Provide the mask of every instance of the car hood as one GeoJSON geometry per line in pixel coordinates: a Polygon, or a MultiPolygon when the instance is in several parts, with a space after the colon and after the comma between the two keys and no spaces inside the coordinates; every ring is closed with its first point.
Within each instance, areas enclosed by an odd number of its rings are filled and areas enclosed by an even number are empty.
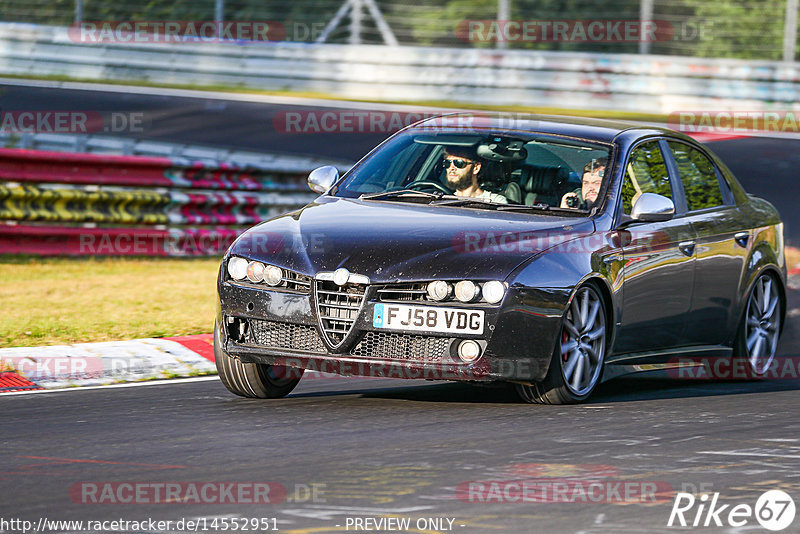
{"type": "Polygon", "coordinates": [[[372,282],[389,282],[437,279],[504,279],[523,261],[559,242],[590,233],[594,230],[593,222],[585,217],[546,216],[539,212],[519,213],[457,207],[434,206],[384,201],[368,201],[330,197],[324,197],[300,210],[264,222],[244,233],[231,247],[231,254],[261,261],[310,275],[343,267],[351,272],[368,276],[372,282]]]}

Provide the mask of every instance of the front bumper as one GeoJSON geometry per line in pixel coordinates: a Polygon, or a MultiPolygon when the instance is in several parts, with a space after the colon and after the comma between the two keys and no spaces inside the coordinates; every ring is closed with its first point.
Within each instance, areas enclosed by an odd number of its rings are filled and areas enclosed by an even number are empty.
{"type": "Polygon", "coordinates": [[[372,326],[372,307],[379,302],[375,293],[368,290],[362,310],[353,327],[354,341],[339,351],[329,350],[322,340],[312,295],[282,291],[223,281],[218,285],[219,303],[217,320],[220,346],[225,352],[246,362],[280,365],[346,375],[398,378],[487,382],[507,380],[528,381],[542,380],[546,374],[563,311],[570,295],[565,291],[510,288],[502,306],[484,306],[485,326],[483,335],[428,333],[380,330],[372,326]],[[473,363],[465,364],[456,356],[456,346],[463,339],[473,339],[481,345],[482,355],[473,363]]]}

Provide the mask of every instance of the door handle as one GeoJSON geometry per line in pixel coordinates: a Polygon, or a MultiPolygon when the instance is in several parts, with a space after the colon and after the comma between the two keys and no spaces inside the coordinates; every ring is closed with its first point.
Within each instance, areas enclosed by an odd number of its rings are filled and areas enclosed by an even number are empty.
{"type": "Polygon", "coordinates": [[[682,242],[678,244],[678,248],[680,249],[683,254],[689,257],[693,256],[695,249],[695,241],[685,241],[687,242],[682,242]]]}
{"type": "Polygon", "coordinates": [[[746,248],[749,241],[750,233],[745,231],[743,232],[739,232],[734,235],[734,239],[737,245],[743,248],[746,248]]]}

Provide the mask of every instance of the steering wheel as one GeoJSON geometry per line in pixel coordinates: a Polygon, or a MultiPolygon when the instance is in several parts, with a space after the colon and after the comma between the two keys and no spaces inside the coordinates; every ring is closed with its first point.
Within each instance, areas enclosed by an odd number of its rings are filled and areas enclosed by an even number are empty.
{"type": "Polygon", "coordinates": [[[440,183],[430,180],[423,180],[419,181],[412,182],[405,187],[408,189],[415,189],[420,188],[425,186],[432,187],[446,194],[452,194],[452,192],[446,188],[440,183]]]}

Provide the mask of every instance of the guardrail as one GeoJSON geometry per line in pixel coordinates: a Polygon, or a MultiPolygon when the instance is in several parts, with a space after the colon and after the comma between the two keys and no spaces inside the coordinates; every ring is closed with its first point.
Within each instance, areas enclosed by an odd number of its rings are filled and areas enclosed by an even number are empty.
{"type": "Polygon", "coordinates": [[[751,110],[773,107],[794,107],[800,100],[800,63],[690,58],[670,56],[576,53],[517,50],[472,49],[249,42],[195,43],[82,43],[73,41],[66,28],[5,23],[0,24],[0,72],[18,75],[57,75],[100,80],[143,81],[174,84],[231,85],[268,89],[324,92],[350,98],[402,100],[451,100],[490,104],[531,105],[670,113],[677,110],[732,108],[751,110]]]}
{"type": "MultiPolygon", "coordinates": [[[[60,255],[140,255],[183,256],[220,254],[245,229],[261,221],[304,205],[315,197],[306,184],[307,172],[322,161],[309,161],[250,154],[227,154],[239,164],[211,159],[214,150],[184,147],[180,149],[151,143],[146,148],[152,152],[169,150],[180,155],[175,157],[62,152],[14,148],[0,148],[0,253],[60,255]],[[185,157],[191,153],[206,156],[198,161],[185,157]]],[[[109,148],[111,141],[95,138],[91,143],[109,148]]],[[[53,143],[40,137],[28,139],[27,144],[53,143]]],[[[91,144],[83,139],[84,148],[91,144]]]]}

